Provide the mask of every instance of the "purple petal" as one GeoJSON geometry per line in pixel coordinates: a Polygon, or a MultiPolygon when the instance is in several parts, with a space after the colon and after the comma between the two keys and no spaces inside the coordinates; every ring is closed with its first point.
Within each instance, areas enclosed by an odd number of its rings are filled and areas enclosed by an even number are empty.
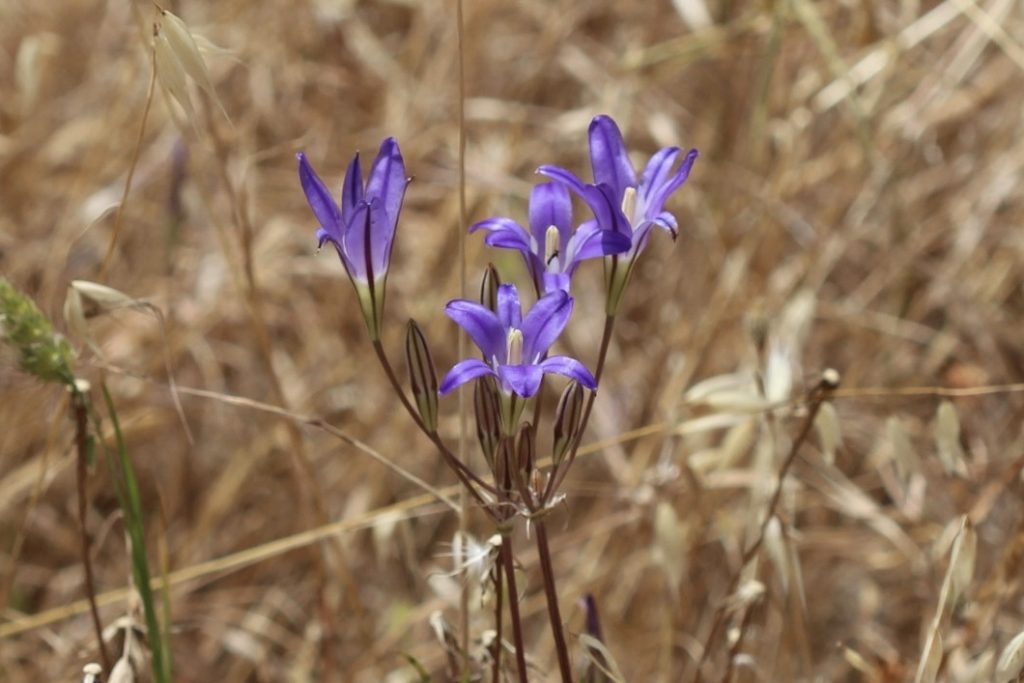
{"type": "Polygon", "coordinates": [[[507,283],[500,285],[497,294],[497,316],[500,324],[505,332],[511,328],[521,328],[522,322],[521,305],[517,290],[514,284],[507,283]]]}
{"type": "Polygon", "coordinates": [[[449,302],[445,308],[445,313],[466,331],[488,360],[495,357],[504,359],[506,351],[506,345],[505,332],[498,320],[497,315],[482,305],[472,301],[459,299],[449,302]]]}
{"type": "Polygon", "coordinates": [[[652,156],[642,174],[639,193],[646,205],[652,192],[663,185],[681,151],[678,147],[667,147],[660,150],[652,156]]]}
{"type": "Polygon", "coordinates": [[[505,217],[494,217],[479,222],[470,227],[469,232],[473,233],[481,229],[487,230],[488,234],[484,241],[487,245],[499,248],[515,249],[527,255],[532,253],[532,246],[530,242],[530,236],[524,227],[515,221],[505,217]]]}
{"type": "Polygon", "coordinates": [[[685,182],[698,156],[698,151],[693,148],[687,155],[677,172],[659,187],[653,188],[649,196],[649,201],[646,208],[647,216],[653,216],[662,212],[665,203],[670,195],[685,182]]]}
{"type": "Polygon", "coordinates": [[[598,185],[588,185],[584,190],[583,198],[594,213],[598,226],[602,229],[620,233],[627,236],[631,235],[633,230],[628,219],[622,211],[621,204],[615,197],[613,189],[606,184],[602,183],[598,185]]]}
{"type": "Polygon", "coordinates": [[[393,240],[393,232],[392,225],[379,199],[374,197],[368,201],[364,201],[355,208],[346,228],[343,241],[343,250],[349,259],[354,269],[353,277],[366,281],[377,279],[387,271],[393,240]]]}
{"type": "Polygon", "coordinates": [[[393,234],[397,223],[408,180],[403,159],[395,139],[389,137],[383,141],[378,154],[373,163],[370,172],[366,190],[366,196],[372,198],[379,198],[391,223],[389,231],[393,234]]]}
{"type": "Polygon", "coordinates": [[[541,165],[536,172],[554,179],[566,185],[572,190],[582,197],[584,193],[584,189],[587,185],[580,178],[570,171],[561,167],[550,165],[541,165]]]}
{"type": "Polygon", "coordinates": [[[300,152],[297,156],[299,164],[299,172],[300,182],[308,203],[314,214],[324,230],[337,239],[341,240],[341,212],[326,186],[313,169],[304,153],[300,152]]]}
{"type": "Polygon", "coordinates": [[[356,153],[349,165],[346,171],[342,192],[342,211],[343,215],[353,212],[364,198],[363,177],[360,161],[360,155],[356,153]]]}
{"type": "Polygon", "coordinates": [[[672,236],[673,240],[677,238],[678,234],[678,223],[674,215],[666,211],[664,211],[654,218],[652,222],[659,227],[669,232],[672,236]]]}
{"type": "Polygon", "coordinates": [[[563,184],[555,182],[549,182],[537,185],[532,190],[529,202],[529,225],[543,258],[546,241],[546,233],[549,226],[554,226],[558,229],[560,237],[559,249],[564,250],[566,242],[572,229],[572,205],[569,192],[563,184]]]}
{"type": "Polygon", "coordinates": [[[633,236],[633,244],[629,252],[623,255],[626,258],[634,258],[645,249],[652,229],[655,225],[655,221],[644,221],[637,228],[633,236]]]}
{"type": "Polygon", "coordinates": [[[439,394],[444,395],[450,392],[454,389],[474,379],[488,374],[496,375],[495,371],[488,365],[478,359],[467,359],[456,364],[446,375],[442,381],[438,390],[439,394]]]}
{"type": "Polygon", "coordinates": [[[607,183],[614,191],[615,197],[620,200],[626,188],[637,185],[635,172],[629,159],[621,132],[613,119],[605,115],[598,115],[590,124],[589,132],[590,154],[595,184],[607,183]]]}
{"type": "Polygon", "coordinates": [[[597,383],[595,379],[588,369],[578,360],[564,356],[554,356],[543,361],[538,365],[545,372],[559,374],[575,380],[581,385],[588,389],[596,389],[597,383]]]}
{"type": "Polygon", "coordinates": [[[546,294],[532,307],[523,320],[522,328],[524,339],[523,358],[532,362],[544,355],[566,326],[573,308],[573,299],[565,292],[560,290],[546,294]]]}
{"type": "Polygon", "coordinates": [[[529,398],[538,392],[543,376],[543,371],[539,365],[499,365],[497,373],[502,382],[503,387],[522,397],[529,398]]]}
{"type": "Polygon", "coordinates": [[[372,220],[370,203],[364,201],[355,207],[348,219],[341,242],[341,253],[349,268],[349,273],[352,278],[364,282],[368,282],[372,264],[369,261],[367,247],[369,243],[367,238],[372,229],[372,220]]]}
{"type": "Polygon", "coordinates": [[[543,292],[548,293],[558,291],[563,291],[568,293],[570,289],[571,279],[569,272],[554,273],[550,272],[545,272],[543,276],[544,286],[543,292]]]}
{"type": "Polygon", "coordinates": [[[372,277],[376,279],[385,273],[388,269],[393,243],[395,225],[391,221],[383,206],[377,199],[373,198],[370,202],[370,214],[369,239],[372,270],[372,277]]]}
{"type": "Polygon", "coordinates": [[[622,253],[628,250],[632,243],[631,238],[621,233],[608,230],[601,229],[595,221],[589,221],[579,227],[570,241],[567,251],[567,261],[566,270],[571,273],[579,262],[587,259],[622,253]]]}

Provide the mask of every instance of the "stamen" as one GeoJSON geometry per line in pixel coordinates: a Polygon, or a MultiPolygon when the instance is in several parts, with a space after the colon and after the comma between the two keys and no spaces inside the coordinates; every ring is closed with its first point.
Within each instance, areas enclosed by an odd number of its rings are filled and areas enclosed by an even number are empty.
{"type": "Polygon", "coordinates": [[[560,232],[556,226],[552,225],[547,228],[545,235],[545,265],[550,266],[553,261],[558,265],[557,260],[559,256],[559,250],[561,238],[560,232]]]}
{"type": "Polygon", "coordinates": [[[516,328],[511,328],[508,333],[507,338],[507,347],[506,362],[510,365],[521,365],[523,352],[523,334],[521,330],[516,328]]]}
{"type": "Polygon", "coordinates": [[[633,221],[636,207],[637,197],[637,190],[633,187],[627,187],[624,192],[622,204],[622,211],[628,220],[633,221]]]}

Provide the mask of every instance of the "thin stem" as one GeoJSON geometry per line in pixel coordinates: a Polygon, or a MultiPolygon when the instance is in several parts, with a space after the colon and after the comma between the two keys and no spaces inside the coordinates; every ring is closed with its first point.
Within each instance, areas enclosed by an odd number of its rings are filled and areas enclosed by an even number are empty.
{"type": "MultiPolygon", "coordinates": [[[[553,473],[549,480],[541,502],[545,505],[550,501],[551,497],[561,484],[575,459],[585,433],[596,397],[596,390],[590,394],[584,410],[582,422],[569,455],[564,464],[553,473]]],[[[595,379],[599,387],[615,323],[615,315],[607,315],[605,321],[595,374],[595,379]]]]}
{"type": "MultiPolygon", "coordinates": [[[[457,57],[458,77],[458,166],[459,188],[459,214],[458,229],[460,297],[467,298],[467,266],[466,249],[467,217],[466,188],[466,131],[465,108],[466,96],[464,14],[463,0],[456,0],[457,57]]],[[[460,597],[460,628],[464,655],[463,662],[464,669],[469,670],[469,606],[470,594],[468,585],[464,585],[460,597]]],[[[460,387],[458,394],[459,422],[458,461],[464,463],[466,459],[468,430],[465,389],[460,387]]],[[[468,537],[468,501],[464,493],[460,495],[459,531],[464,537],[468,537]]],[[[457,349],[459,358],[465,358],[466,336],[460,329],[457,333],[457,349]]]]}
{"type": "Polygon", "coordinates": [[[91,541],[86,524],[88,495],[87,491],[88,455],[88,414],[85,395],[73,388],[71,399],[74,413],[76,432],[78,506],[81,540],[81,550],[85,576],[85,586],[100,656],[105,672],[111,672],[111,661],[105,647],[96,598],[94,577],[91,558],[91,541]]]}
{"type": "MultiPolygon", "coordinates": [[[[133,178],[138,162],[153,98],[157,74],[156,67],[155,48],[151,55],[151,71],[144,108],[123,191],[115,216],[109,242],[101,265],[98,279],[102,282],[105,278],[114,253],[115,247],[122,229],[124,213],[132,183],[133,178]]],[[[105,670],[109,673],[109,667],[105,670]]]]}
{"type": "MultiPolygon", "coordinates": [[[[830,396],[836,384],[824,377],[811,391],[808,397],[809,409],[797,437],[793,442],[778,474],[775,488],[766,509],[756,537],[747,549],[743,552],[739,566],[731,579],[725,595],[730,596],[736,591],[744,569],[755,556],[763,545],[767,526],[775,515],[775,511],[781,497],[784,481],[795,460],[798,453],[810,432],[821,406],[830,396]]],[[[724,603],[717,610],[709,633],[705,641],[699,658],[696,664],[694,683],[700,683],[702,679],[702,669],[716,640],[725,624],[726,609],[724,603]]]]}
{"type": "Polygon", "coordinates": [[[372,344],[376,355],[389,381],[404,407],[419,429],[432,441],[447,463],[467,489],[482,506],[487,510],[487,503],[476,488],[477,486],[495,495],[497,490],[473,472],[450,451],[435,430],[430,429],[423,421],[418,412],[408,399],[389,361],[379,340],[374,340],[372,344]]]}
{"type": "Polygon", "coordinates": [[[501,558],[504,566],[508,587],[509,601],[509,607],[517,665],[519,683],[528,683],[526,663],[521,621],[518,602],[518,591],[516,586],[511,539],[511,533],[502,535],[501,558]]]}
{"type": "Polygon", "coordinates": [[[493,571],[493,580],[495,588],[495,629],[496,635],[495,640],[493,670],[493,683],[500,683],[501,677],[502,635],[502,629],[503,621],[502,617],[503,603],[503,578],[502,567],[495,567],[493,571]]]}
{"type": "Polygon", "coordinates": [[[563,683],[572,683],[572,672],[569,655],[564,633],[564,629],[560,612],[555,584],[555,577],[552,565],[549,545],[545,522],[540,519],[535,521],[536,543],[539,555],[549,616],[554,637],[560,672],[563,683]]]}

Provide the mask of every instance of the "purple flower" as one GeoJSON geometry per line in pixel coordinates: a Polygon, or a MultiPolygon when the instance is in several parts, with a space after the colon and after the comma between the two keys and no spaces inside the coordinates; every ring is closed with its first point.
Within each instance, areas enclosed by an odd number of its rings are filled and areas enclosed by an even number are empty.
{"type": "Polygon", "coordinates": [[[678,232],[678,224],[674,215],[663,209],[667,199],[685,182],[698,155],[695,149],[689,151],[678,168],[673,173],[673,167],[682,153],[679,147],[667,147],[660,150],[650,159],[638,181],[628,155],[622,135],[615,121],[604,114],[593,119],[589,128],[590,153],[594,184],[586,184],[570,171],[556,166],[542,165],[538,171],[567,185],[579,194],[591,207],[598,219],[606,229],[621,230],[623,220],[632,238],[632,246],[621,258],[631,258],[644,248],[650,229],[657,226],[670,232],[674,239],[678,232]],[[608,216],[607,201],[611,203],[613,216],[608,216]]]}
{"type": "Polygon", "coordinates": [[[571,277],[579,263],[583,260],[627,251],[631,245],[630,237],[622,232],[601,228],[596,220],[588,221],[573,232],[572,205],[568,190],[560,183],[551,182],[537,185],[532,190],[529,202],[529,230],[510,218],[494,217],[477,223],[470,228],[471,233],[481,229],[489,231],[484,243],[493,247],[515,249],[521,252],[538,292],[569,291],[571,277]]]}
{"type": "Polygon", "coordinates": [[[588,389],[596,389],[596,382],[592,374],[577,360],[563,356],[545,357],[548,350],[566,326],[572,311],[573,299],[565,291],[555,290],[540,298],[524,317],[516,287],[511,284],[502,284],[498,290],[496,312],[470,300],[453,300],[446,306],[445,313],[464,329],[483,353],[484,360],[468,359],[457,363],[448,373],[439,387],[439,394],[446,394],[457,387],[481,376],[490,375],[496,377],[503,393],[528,398],[537,393],[544,373],[561,374],[575,380],[588,389]]]}
{"type": "Polygon", "coordinates": [[[358,152],[352,159],[345,174],[340,208],[303,153],[298,154],[300,181],[308,202],[321,227],[315,232],[320,246],[329,241],[335,247],[349,276],[356,288],[373,339],[378,339],[385,284],[395,232],[408,180],[398,144],[394,138],[387,138],[383,142],[371,168],[365,188],[358,152]]]}
{"type": "Polygon", "coordinates": [[[697,149],[690,150],[677,168],[673,169],[682,152],[678,147],[662,148],[650,158],[639,180],[629,159],[622,135],[614,120],[604,114],[593,119],[589,128],[589,145],[594,184],[584,183],[578,176],[561,167],[546,165],[539,168],[539,172],[563,183],[574,191],[590,206],[600,227],[628,235],[632,241],[629,250],[612,257],[608,275],[609,285],[608,312],[614,314],[630,275],[636,258],[646,245],[651,229],[656,226],[666,230],[675,238],[678,231],[678,224],[674,215],[664,209],[667,198],[685,182],[698,155],[697,149]],[[619,267],[619,260],[625,261],[624,267],[619,267]]]}

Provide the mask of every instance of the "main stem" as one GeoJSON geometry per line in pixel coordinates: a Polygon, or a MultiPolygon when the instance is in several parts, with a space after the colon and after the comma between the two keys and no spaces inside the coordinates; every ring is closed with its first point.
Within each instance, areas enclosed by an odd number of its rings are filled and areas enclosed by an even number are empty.
{"type": "Polygon", "coordinates": [[[541,520],[535,520],[536,541],[542,573],[549,616],[554,637],[560,672],[563,683],[572,683],[572,673],[567,644],[565,639],[563,625],[559,607],[554,574],[545,522],[541,520]]]}
{"type": "Polygon", "coordinates": [[[525,653],[518,599],[518,592],[516,584],[511,538],[511,533],[502,534],[501,557],[505,571],[509,597],[509,608],[512,626],[514,647],[516,656],[519,683],[528,683],[525,653]]]}
{"type": "Polygon", "coordinates": [[[85,396],[76,389],[73,389],[71,399],[74,413],[76,430],[77,464],[78,509],[81,538],[81,550],[87,596],[101,660],[106,673],[111,672],[111,662],[105,647],[96,599],[94,578],[91,557],[91,543],[86,521],[87,516],[88,430],[88,416],[85,396]]]}

